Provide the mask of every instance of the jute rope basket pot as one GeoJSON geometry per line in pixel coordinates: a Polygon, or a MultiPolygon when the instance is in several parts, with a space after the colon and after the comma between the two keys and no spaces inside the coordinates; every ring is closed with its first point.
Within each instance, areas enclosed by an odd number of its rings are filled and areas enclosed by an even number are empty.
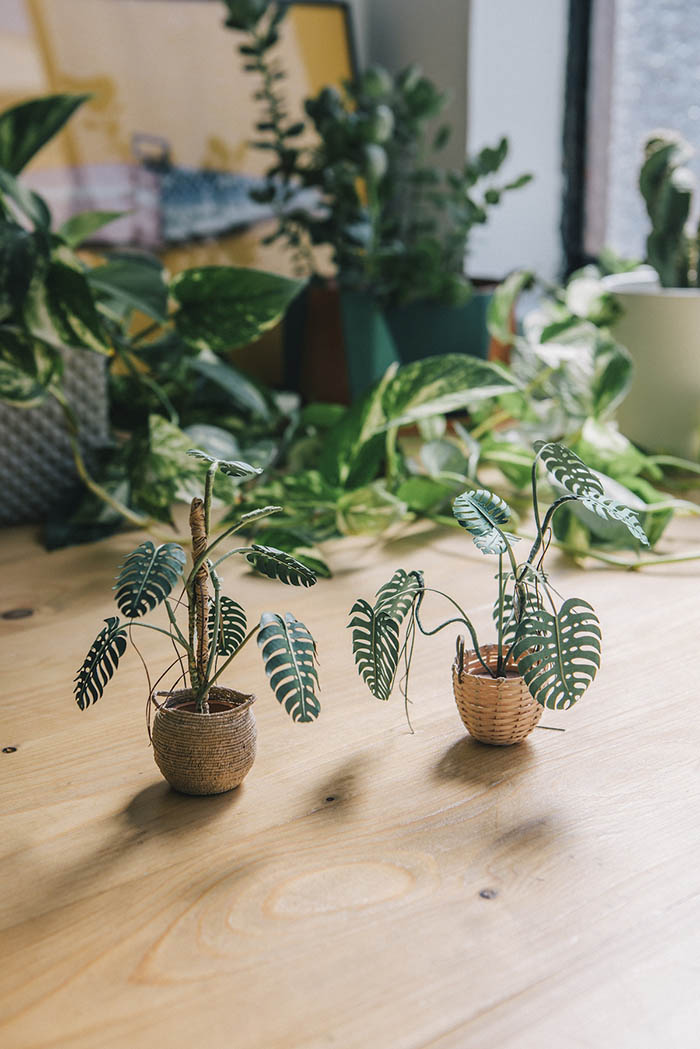
{"type": "Polygon", "coordinates": [[[193,795],[208,795],[226,792],[240,785],[254,763],[257,737],[255,718],[251,708],[255,697],[220,687],[213,687],[209,694],[209,714],[196,713],[194,691],[187,689],[165,694],[168,698],[157,708],[153,724],[152,739],[155,761],[164,777],[176,791],[193,795]]]}
{"type": "MultiPolygon", "coordinates": [[[[476,739],[484,743],[503,746],[520,742],[535,728],[544,710],[533,697],[514,663],[509,659],[505,677],[493,678],[488,675],[479,661],[475,651],[465,650],[461,643],[458,647],[458,655],[452,667],[454,695],[461,718],[469,733],[476,739]]],[[[497,665],[498,645],[487,645],[480,648],[482,658],[487,665],[495,670],[497,665]]]]}

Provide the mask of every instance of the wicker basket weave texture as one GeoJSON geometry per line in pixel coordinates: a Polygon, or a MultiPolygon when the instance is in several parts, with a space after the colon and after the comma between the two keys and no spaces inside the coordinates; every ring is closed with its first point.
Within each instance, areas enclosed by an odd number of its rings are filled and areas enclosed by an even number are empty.
{"type": "Polygon", "coordinates": [[[195,795],[207,795],[225,792],[239,786],[255,761],[257,735],[255,719],[251,707],[255,697],[215,686],[208,697],[213,705],[226,704],[227,709],[204,714],[182,709],[182,705],[194,700],[193,690],[181,690],[171,693],[165,704],[157,709],[153,723],[152,738],[155,761],[163,775],[173,788],[183,793],[195,795]]]}
{"type": "MultiPolygon", "coordinates": [[[[474,651],[465,651],[463,670],[455,662],[452,668],[454,693],[457,706],[463,722],[468,731],[475,739],[488,744],[504,746],[520,742],[534,729],[541,717],[543,709],[532,696],[523,678],[519,676],[492,678],[486,675],[474,651]]],[[[498,645],[481,646],[480,652],[487,665],[495,669],[498,655],[498,645]]],[[[515,664],[509,661],[508,669],[515,669],[515,664]]]]}
{"type": "MultiPolygon", "coordinates": [[[[0,505],[0,525],[12,525],[43,520],[59,502],[80,486],[64,418],[57,402],[50,397],[39,406],[25,410],[0,403],[0,479],[4,497],[0,505]]],[[[104,357],[87,350],[65,350],[64,355],[64,387],[67,399],[77,418],[81,450],[89,466],[93,465],[94,450],[109,443],[109,432],[106,361],[104,357]]]]}

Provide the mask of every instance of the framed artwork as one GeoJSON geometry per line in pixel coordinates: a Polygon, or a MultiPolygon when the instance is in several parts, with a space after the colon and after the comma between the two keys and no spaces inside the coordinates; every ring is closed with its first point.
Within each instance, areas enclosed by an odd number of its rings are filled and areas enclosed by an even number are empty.
{"type": "MultiPolygon", "coordinates": [[[[89,92],[92,96],[62,134],[60,159],[54,151],[46,164],[40,159],[28,174],[34,187],[47,198],[58,222],[83,209],[118,210],[129,213],[102,232],[102,242],[156,249],[179,268],[208,261],[261,264],[250,237],[235,248],[236,232],[271,217],[270,207],[252,202],[248,191],[259,182],[269,158],[250,144],[259,115],[254,74],[244,73],[237,47],[240,35],[224,28],[225,9],[220,0],[26,0],[49,91],[89,92]]],[[[355,66],[352,26],[346,2],[293,2],[282,27],[278,59],[287,76],[283,86],[290,112],[302,115],[304,98],[352,76],[355,66]]]]}

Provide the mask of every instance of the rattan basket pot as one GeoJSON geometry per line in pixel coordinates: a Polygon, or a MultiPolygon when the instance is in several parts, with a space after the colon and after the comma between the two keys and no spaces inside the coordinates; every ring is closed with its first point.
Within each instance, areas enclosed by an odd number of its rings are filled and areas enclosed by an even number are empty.
{"type": "Polygon", "coordinates": [[[166,701],[157,707],[152,727],[152,741],[155,761],[164,777],[175,790],[192,795],[207,795],[223,793],[239,786],[253,765],[256,752],[257,731],[252,706],[255,697],[220,687],[213,687],[209,694],[209,714],[196,713],[193,691],[189,689],[168,693],[166,701]]]}
{"type": "MultiPolygon", "coordinates": [[[[505,677],[493,678],[488,675],[479,661],[475,651],[466,651],[461,645],[462,657],[457,657],[452,667],[454,695],[461,718],[470,735],[481,742],[501,746],[511,745],[522,741],[535,727],[540,719],[543,709],[531,695],[525,682],[512,661],[508,663],[505,677]]],[[[498,645],[487,645],[480,648],[482,658],[489,667],[496,669],[498,653],[498,645]]]]}

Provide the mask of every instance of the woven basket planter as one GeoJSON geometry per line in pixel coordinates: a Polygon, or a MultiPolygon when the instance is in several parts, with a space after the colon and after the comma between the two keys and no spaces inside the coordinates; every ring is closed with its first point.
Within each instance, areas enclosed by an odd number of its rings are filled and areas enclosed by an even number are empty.
{"type": "Polygon", "coordinates": [[[208,795],[226,792],[238,786],[252,767],[255,758],[257,733],[254,715],[251,709],[255,697],[219,687],[212,687],[209,696],[210,714],[196,713],[193,690],[180,690],[169,694],[164,704],[158,707],[153,723],[152,738],[155,761],[164,777],[175,790],[192,795],[208,795]]]}
{"type": "MultiPolygon", "coordinates": [[[[504,746],[520,742],[534,729],[541,717],[543,709],[531,695],[525,681],[510,660],[504,677],[492,678],[486,674],[474,651],[464,651],[462,666],[456,659],[452,666],[454,695],[461,718],[468,731],[475,739],[488,744],[504,746]]],[[[487,665],[495,669],[498,655],[498,645],[481,646],[481,656],[487,665]]]]}

